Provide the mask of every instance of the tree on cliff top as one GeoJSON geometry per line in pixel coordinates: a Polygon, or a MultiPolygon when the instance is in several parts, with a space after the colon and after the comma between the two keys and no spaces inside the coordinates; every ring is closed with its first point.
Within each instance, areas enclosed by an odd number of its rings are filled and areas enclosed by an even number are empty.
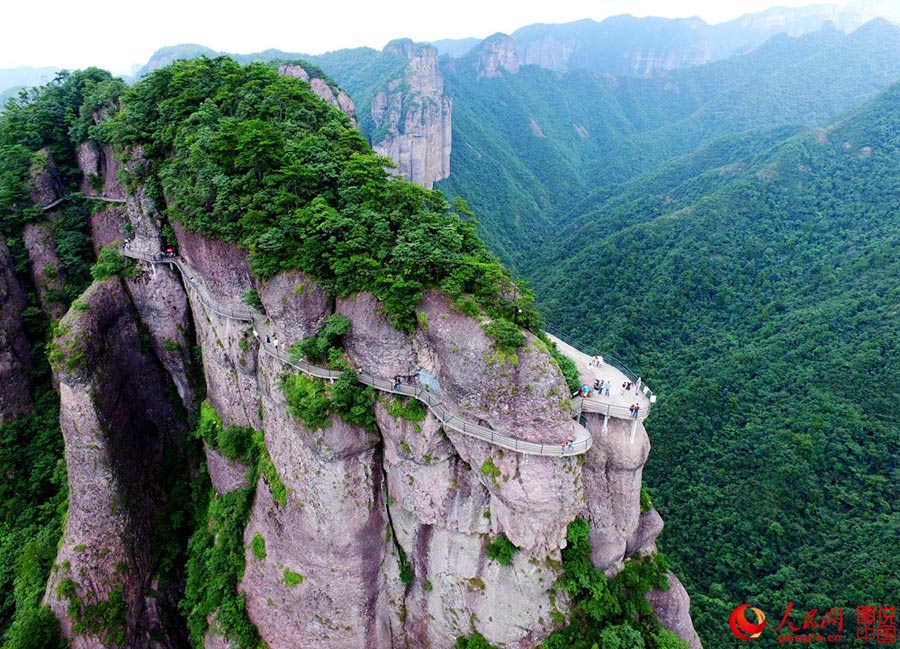
{"type": "Polygon", "coordinates": [[[282,75],[263,63],[241,66],[226,57],[180,61],[157,70],[127,92],[113,127],[117,143],[125,149],[141,146],[150,166],[137,168],[129,182],[143,182],[168,217],[191,229],[235,243],[249,250],[254,272],[265,278],[293,268],[309,273],[333,294],[341,296],[368,289],[380,298],[395,327],[412,330],[416,324],[414,309],[426,289],[440,288],[455,298],[470,293],[492,317],[510,319],[522,309],[519,324],[538,325],[530,295],[515,287],[510,276],[477,236],[475,223],[463,202],[451,206],[441,194],[388,175],[389,159],[377,156],[347,117],[315,96],[307,84],[282,75]]]}

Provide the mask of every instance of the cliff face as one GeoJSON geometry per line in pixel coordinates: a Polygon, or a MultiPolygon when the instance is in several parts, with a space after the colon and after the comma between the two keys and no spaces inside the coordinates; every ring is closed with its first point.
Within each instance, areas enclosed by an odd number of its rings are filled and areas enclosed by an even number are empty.
{"type": "Polygon", "coordinates": [[[489,78],[501,76],[501,69],[513,74],[519,73],[519,57],[515,42],[511,37],[503,34],[497,34],[488,38],[476,49],[477,55],[476,68],[478,72],[478,78],[489,78]]]}
{"type": "MultiPolygon", "coordinates": [[[[534,648],[554,630],[554,616],[567,611],[566,599],[549,591],[559,576],[567,524],[578,514],[592,521],[595,565],[612,572],[632,553],[651,551],[662,524],[655,512],[639,514],[640,476],[650,445],[640,424],[632,443],[629,423],[612,419],[603,435],[599,419],[588,423],[596,444],[584,457],[558,458],[522,455],[446,428],[431,412],[418,412],[403,398],[376,392],[373,426],[350,423],[335,414],[314,427],[292,414],[281,384],[294,370],[262,349],[255,336],[277,340],[283,349],[316,333],[333,313],[351,322],[342,342],[351,366],[381,379],[418,375],[455,415],[524,440],[563,445],[575,431],[566,383],[542,342],[530,335],[514,355],[499,353],[477,320],[462,314],[440,293],[427,291],[417,308],[419,327],[411,334],[392,328],[374,295],[363,293],[335,300],[303,273],[284,273],[263,284],[251,274],[243,250],[176,226],[177,248],[189,271],[187,281],[169,265],[140,262],[136,278],[95,283],[62,320],[54,360],[69,473],[70,505],[64,536],[45,597],[75,647],[168,647],[182,641],[167,620],[171,611],[154,581],[154,522],[167,501],[165,459],[186,432],[186,413],[198,407],[188,350],[193,338],[201,349],[208,399],[224,424],[260,430],[275,474],[260,474],[243,539],[246,567],[239,585],[249,617],[269,647],[443,647],[476,630],[497,646],[534,648]],[[487,559],[486,543],[502,533],[519,549],[509,567],[487,559]],[[263,308],[252,324],[221,315],[222,308],[243,307],[248,290],[258,294],[263,308]],[[97,606],[118,612],[111,622],[90,619],[97,606]]],[[[139,188],[125,203],[92,218],[95,246],[132,233],[131,249],[150,254],[160,249],[160,218],[152,202],[139,188]]],[[[216,494],[245,486],[246,469],[206,447],[206,462],[216,494]]],[[[692,633],[683,588],[652,594],[661,619],[687,637],[692,633]]],[[[213,625],[206,634],[207,647],[228,647],[213,625]]]]}
{"type": "Polygon", "coordinates": [[[84,307],[74,308],[62,319],[51,359],[59,385],[61,408],[60,421],[65,443],[69,490],[69,509],[63,539],[44,599],[62,623],[63,634],[76,647],[116,646],[129,647],[169,646],[166,642],[150,642],[150,632],[165,630],[160,603],[150,596],[154,522],[167,496],[162,486],[164,455],[175,446],[186,428],[182,410],[166,396],[169,379],[155,357],[142,347],[138,316],[120,279],[112,279],[93,285],[81,298],[84,307]]]}
{"type": "Polygon", "coordinates": [[[353,124],[357,126],[355,105],[349,96],[342,89],[329,86],[325,80],[319,77],[312,77],[304,68],[297,64],[285,64],[278,67],[279,74],[301,79],[309,84],[312,90],[316,95],[348,116],[353,124]]]}
{"type": "Polygon", "coordinates": [[[372,146],[375,151],[391,159],[397,166],[397,173],[422,186],[431,188],[434,182],[446,178],[450,171],[452,99],[444,95],[443,79],[437,68],[437,49],[431,46],[414,45],[409,41],[400,41],[388,45],[387,51],[408,58],[409,63],[402,78],[392,81],[385,90],[377,93],[371,104],[371,115],[376,128],[372,138],[372,146]]]}

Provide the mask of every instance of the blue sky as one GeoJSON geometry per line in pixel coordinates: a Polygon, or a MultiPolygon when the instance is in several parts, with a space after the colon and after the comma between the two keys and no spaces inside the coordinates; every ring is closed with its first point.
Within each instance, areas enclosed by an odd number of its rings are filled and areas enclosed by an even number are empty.
{"type": "MultiPolygon", "coordinates": [[[[437,3],[418,0],[315,0],[241,0],[142,0],[95,0],[86,4],[69,0],[12,0],[2,10],[0,25],[0,68],[27,66],[55,66],[73,69],[94,65],[119,74],[129,74],[133,66],[145,63],[156,49],[170,44],[199,43],[221,51],[248,53],[270,48],[310,54],[351,47],[368,46],[380,49],[393,38],[408,37],[420,42],[470,36],[482,38],[497,32],[509,33],[531,23],[561,23],[586,18],[600,19],[623,13],[677,17],[699,16],[712,24],[775,5],[811,5],[810,0],[536,0],[505,3],[470,0],[437,3]]],[[[846,0],[830,0],[829,4],[841,4],[846,0]]]]}

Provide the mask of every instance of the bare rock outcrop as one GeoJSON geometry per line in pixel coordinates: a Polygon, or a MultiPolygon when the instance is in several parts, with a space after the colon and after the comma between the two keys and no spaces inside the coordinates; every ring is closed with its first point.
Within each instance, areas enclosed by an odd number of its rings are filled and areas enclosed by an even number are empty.
{"type": "Polygon", "coordinates": [[[566,38],[560,38],[553,34],[547,34],[541,38],[516,45],[520,54],[521,65],[536,65],[548,69],[562,72],[568,70],[568,62],[578,45],[578,40],[572,37],[566,38]]]}
{"type": "Polygon", "coordinates": [[[656,589],[647,594],[647,599],[663,626],[673,632],[688,643],[692,649],[702,649],[702,645],[698,635],[695,630],[689,613],[690,597],[677,577],[671,571],[668,575],[669,590],[656,589]]]}
{"type": "Polygon", "coordinates": [[[629,539],[635,536],[640,521],[640,494],[642,469],[650,450],[649,439],[641,423],[611,417],[606,425],[606,433],[597,434],[604,426],[602,416],[597,414],[588,414],[588,428],[595,432],[593,448],[585,457],[584,477],[585,489],[591,496],[585,501],[584,516],[591,524],[592,561],[594,565],[610,574],[618,571],[627,555],[626,550],[629,539]],[[636,426],[632,440],[632,426],[636,426]]]}
{"type": "MultiPolygon", "coordinates": [[[[198,342],[202,351],[204,371],[207,386],[207,398],[218,413],[224,425],[261,429],[259,398],[256,372],[258,346],[247,323],[233,320],[205,307],[193,291],[188,291],[198,342]]],[[[180,253],[198,273],[194,280],[199,283],[225,307],[247,306],[244,301],[248,291],[256,289],[256,284],[244,260],[246,254],[232,244],[209,238],[195,232],[186,231],[176,224],[175,230],[180,253]]]]}
{"type": "MultiPolygon", "coordinates": [[[[86,196],[100,196],[119,199],[124,198],[125,194],[122,186],[118,180],[119,160],[114,154],[111,144],[100,148],[89,142],[83,142],[80,146],[78,152],[78,164],[83,174],[79,190],[86,196]]],[[[95,118],[95,122],[99,122],[101,118],[99,114],[95,118]]]]}
{"type": "Polygon", "coordinates": [[[427,188],[433,187],[433,183],[448,177],[450,171],[452,99],[444,94],[443,79],[437,65],[437,49],[429,45],[419,45],[407,40],[391,42],[384,50],[408,58],[409,63],[402,77],[391,81],[383,91],[377,93],[371,104],[371,114],[376,131],[372,138],[372,147],[378,153],[391,159],[397,166],[397,174],[427,188]]]}
{"type": "Polygon", "coordinates": [[[484,40],[476,50],[477,56],[475,65],[479,79],[501,77],[501,69],[512,74],[518,74],[520,62],[516,42],[509,36],[498,32],[484,40]]]}
{"type": "Polygon", "coordinates": [[[30,367],[29,348],[24,328],[23,313],[26,306],[26,299],[24,290],[12,271],[13,261],[5,242],[0,236],[0,385],[4,386],[0,392],[0,424],[6,423],[29,413],[33,405],[28,376],[30,367]]]}
{"type": "MultiPolygon", "coordinates": [[[[434,391],[441,395],[447,408],[474,421],[482,421],[495,430],[527,440],[553,444],[563,443],[571,436],[573,425],[565,383],[542,344],[533,338],[511,359],[496,351],[478,321],[455,310],[446,295],[428,291],[419,306],[420,318],[428,324],[409,336],[398,333],[378,310],[378,301],[365,293],[354,299],[339,300],[336,308],[354,324],[344,343],[353,365],[386,378],[419,374],[421,381],[428,377],[434,391]]],[[[485,443],[447,429],[446,434],[458,455],[473,469],[491,496],[490,514],[493,533],[505,533],[517,546],[544,555],[565,545],[565,528],[582,507],[581,472],[575,461],[522,455],[514,452],[505,452],[485,443]]]]}
{"type": "Polygon", "coordinates": [[[29,172],[30,180],[29,193],[34,204],[42,206],[48,206],[63,197],[65,189],[60,173],[51,153],[46,149],[42,149],[35,154],[29,172]]]}
{"type": "Polygon", "coordinates": [[[286,492],[280,503],[261,477],[250,519],[245,531],[245,545],[264,543],[264,557],[249,551],[241,589],[246,595],[248,614],[259,629],[262,638],[272,649],[296,647],[300,638],[304,647],[392,647],[386,604],[379,585],[386,548],[387,519],[383,494],[383,476],[379,470],[381,453],[376,433],[333,416],[323,428],[312,429],[288,412],[286,399],[280,388],[281,363],[266,354],[259,362],[266,447],[286,492]]]}
{"type": "Polygon", "coordinates": [[[31,265],[31,271],[32,281],[42,309],[55,321],[60,319],[64,313],[63,301],[60,297],[63,287],[63,279],[59,256],[56,250],[56,242],[49,222],[26,224],[23,230],[23,243],[26,247],[31,265]]]}
{"type": "Polygon", "coordinates": [[[329,84],[327,80],[320,77],[312,77],[307,70],[297,63],[279,65],[278,73],[287,76],[300,79],[308,83],[313,92],[322,99],[348,116],[354,127],[358,126],[356,118],[356,109],[352,100],[344,90],[334,85],[329,84]]]}
{"type": "MultiPolygon", "coordinates": [[[[69,490],[69,509],[63,538],[44,599],[60,620],[64,636],[76,647],[151,647],[150,631],[161,632],[157,602],[148,602],[152,573],[151,545],[153,521],[165,501],[163,463],[167,448],[176,444],[185,427],[180,404],[173,404],[167,395],[168,376],[149,350],[142,350],[138,317],[120,280],[114,278],[91,286],[81,299],[86,309],[73,308],[62,320],[50,359],[60,388],[60,421],[65,443],[69,490]],[[96,606],[116,612],[107,618],[95,619],[96,606]]],[[[159,640],[153,646],[169,646],[159,640]]]]}

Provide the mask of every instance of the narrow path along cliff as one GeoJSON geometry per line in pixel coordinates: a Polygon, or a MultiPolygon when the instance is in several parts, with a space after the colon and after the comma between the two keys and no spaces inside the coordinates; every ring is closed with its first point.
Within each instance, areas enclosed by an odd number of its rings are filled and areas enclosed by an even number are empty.
{"type": "MultiPolygon", "coordinates": [[[[506,449],[528,455],[567,457],[586,453],[593,445],[593,434],[576,419],[572,423],[573,429],[570,443],[563,444],[544,444],[522,440],[503,434],[454,414],[447,409],[439,396],[426,385],[387,381],[372,375],[361,368],[357,373],[358,381],[381,391],[412,397],[424,403],[439,421],[456,431],[506,449]]],[[[254,337],[263,351],[289,366],[311,376],[332,381],[339,379],[342,371],[318,366],[280,351],[265,333],[267,326],[263,315],[252,309],[228,307],[214,300],[195,272],[183,258],[169,254],[140,252],[122,246],[119,251],[125,257],[156,264],[169,264],[178,269],[187,284],[206,307],[223,317],[252,324],[254,337]]],[[[610,392],[611,398],[605,400],[597,393],[589,397],[577,396],[572,403],[577,418],[582,411],[604,414],[603,433],[607,432],[608,417],[632,419],[632,438],[637,421],[645,419],[649,411],[649,398],[638,389],[641,407],[636,414],[624,406],[625,393],[617,388],[610,392]]],[[[575,362],[583,381],[589,378],[599,378],[601,369],[605,380],[618,385],[620,379],[627,380],[622,372],[611,366],[591,368],[591,360],[588,355],[555,337],[550,337],[563,353],[575,362]]]]}

